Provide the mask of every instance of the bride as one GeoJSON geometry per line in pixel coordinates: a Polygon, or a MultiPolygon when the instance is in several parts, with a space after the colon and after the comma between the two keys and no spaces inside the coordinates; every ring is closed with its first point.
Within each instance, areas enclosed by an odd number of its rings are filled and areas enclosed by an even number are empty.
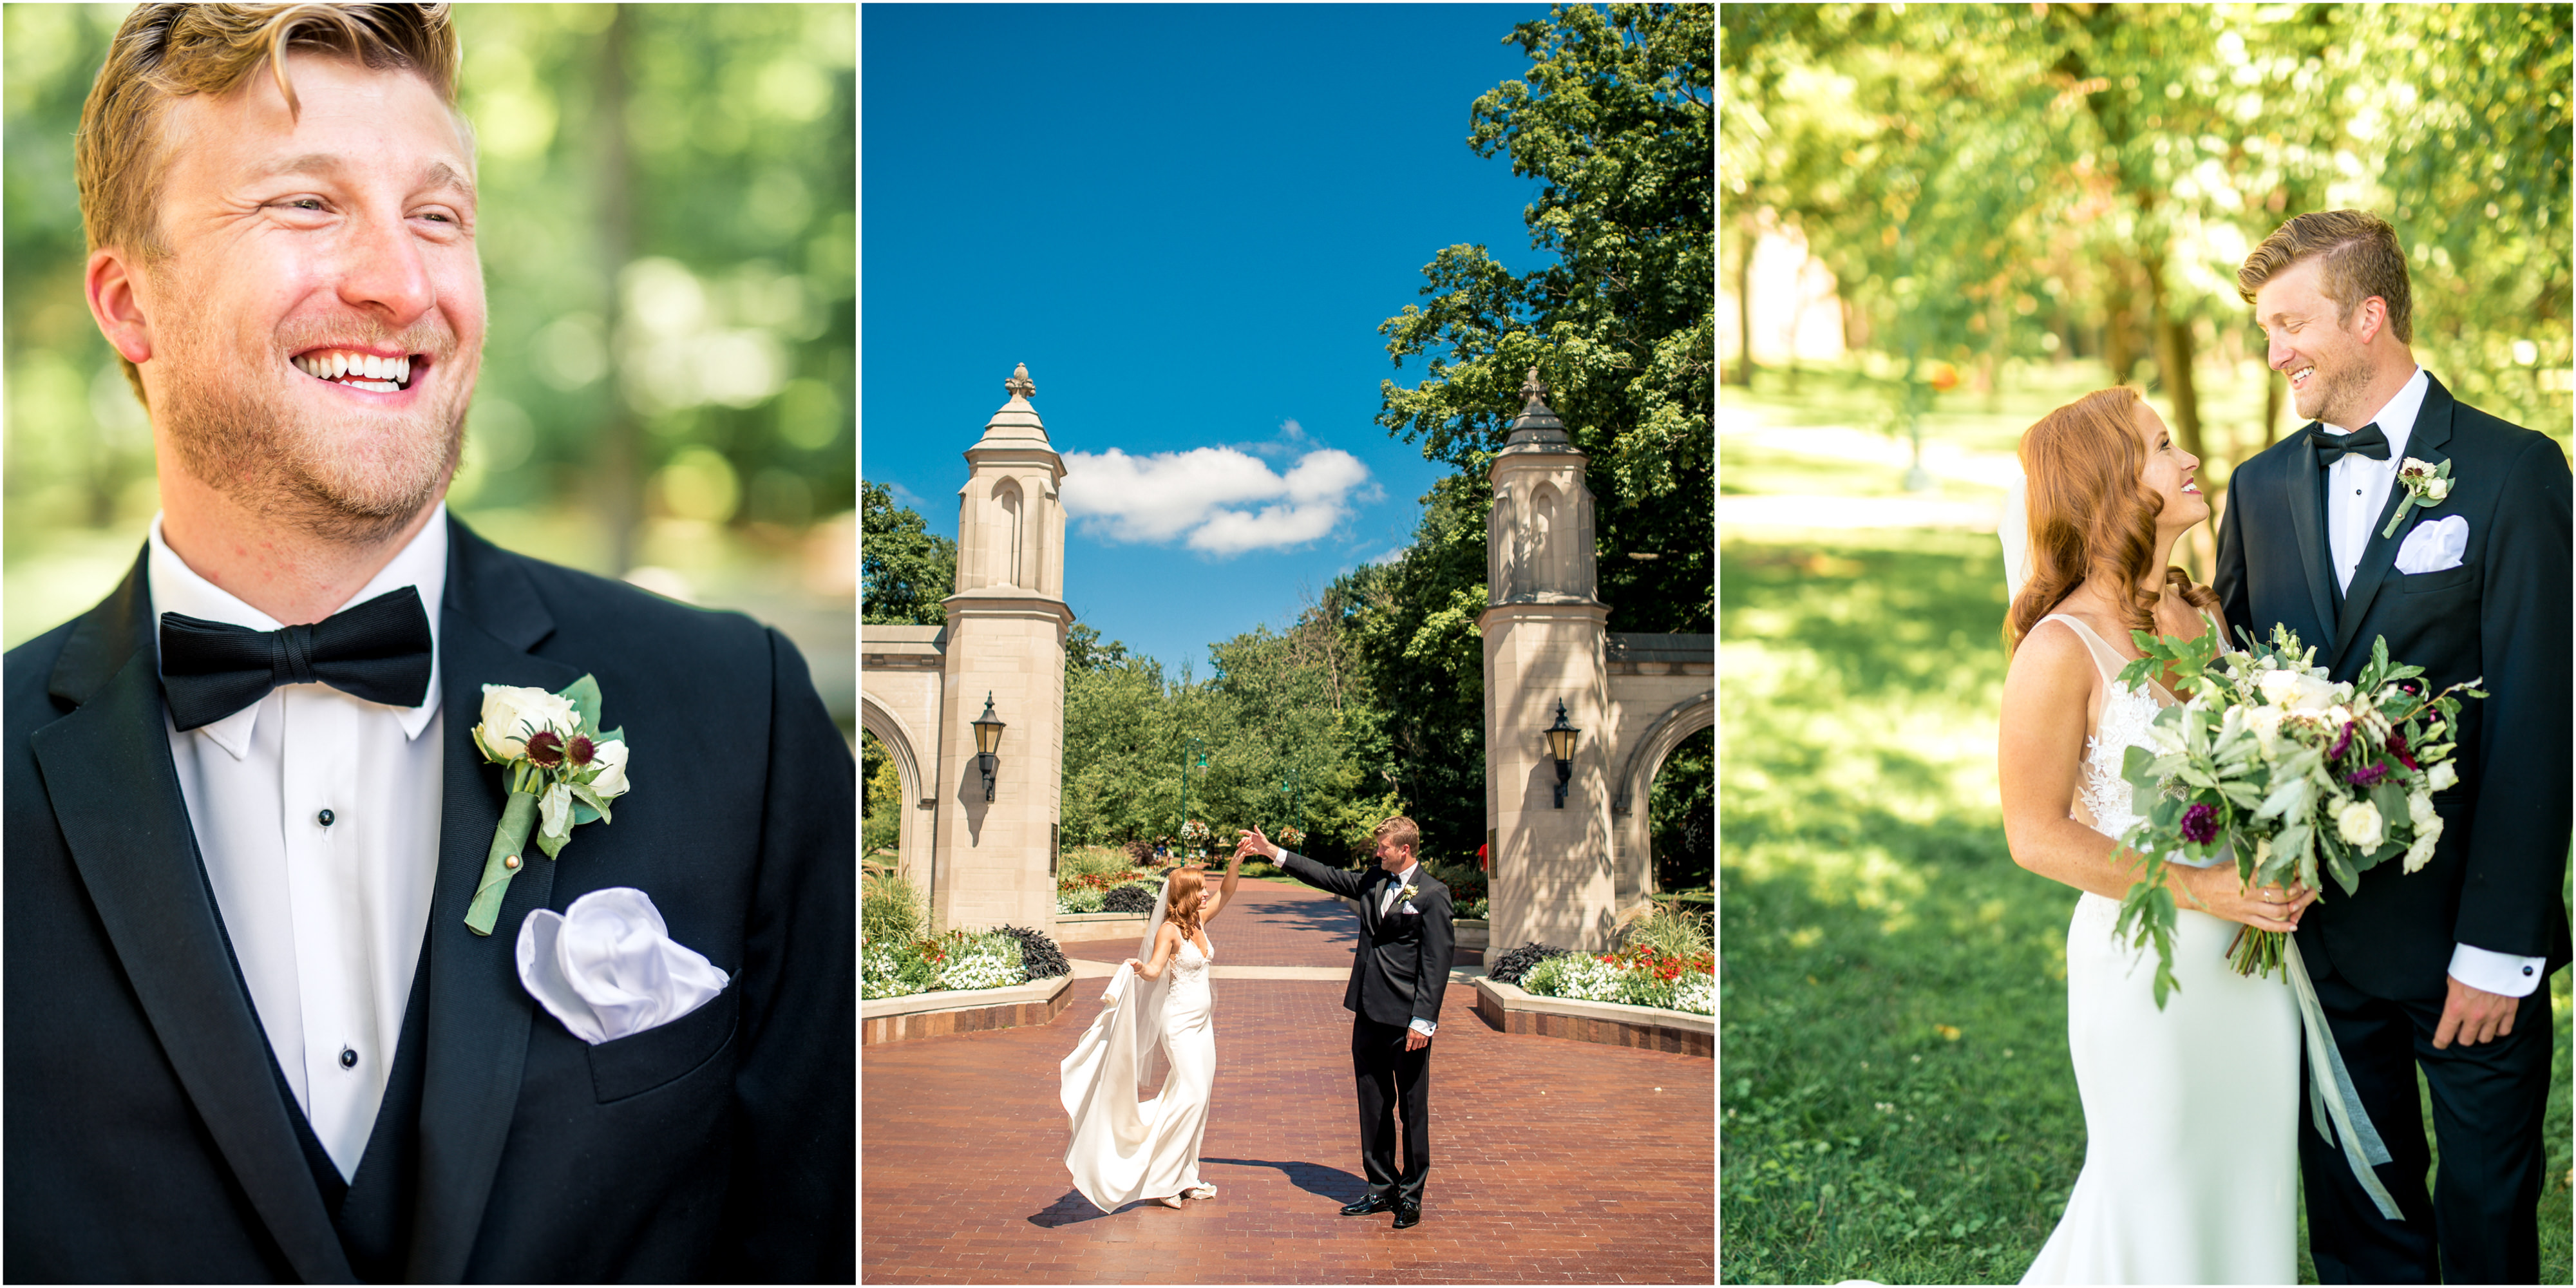
{"type": "Polygon", "coordinates": [[[2132,629],[2185,638],[2220,629],[2217,596],[2168,562],[2178,537],[2212,513],[2192,477],[2198,461],[2175,446],[2162,421],[2132,388],[2099,390],[2046,415],[2023,435],[2028,554],[2016,557],[2007,524],[2007,571],[2024,573],[2003,631],[2010,655],[1998,732],[2001,805],[2010,853],[2021,866],[2082,891],[2067,931],[2068,1037],[2087,1128],[2087,1157],[2061,1219],[2023,1283],[2294,1283],[2300,1021],[2292,990],[2277,978],[2238,976],[2224,955],[2240,926],[2289,932],[2317,893],[2304,887],[2243,889],[2231,862],[2195,868],[2177,856],[2166,875],[2179,910],[2173,968],[2180,986],[2160,1011],[2151,996],[2152,961],[2112,935],[2120,898],[2136,878],[2137,862],[2115,840],[2137,821],[2121,761],[2159,708],[2176,700],[2162,684],[2125,688],[2114,677],[2134,656],[2132,629]]]}
{"type": "Polygon", "coordinates": [[[1104,1213],[1145,1197],[1178,1209],[1186,1199],[1213,1199],[1218,1190],[1202,1181],[1198,1170],[1216,1063],[1208,971],[1214,954],[1204,926],[1232,903],[1239,882],[1241,854],[1230,863],[1221,889],[1210,889],[1200,868],[1186,867],[1169,874],[1137,954],[1124,962],[1108,984],[1104,1009],[1060,1066],[1062,1100],[1072,1127],[1065,1161],[1078,1191],[1104,1213]],[[1159,1095],[1139,1101],[1167,1061],[1171,1072],[1159,1095]]]}

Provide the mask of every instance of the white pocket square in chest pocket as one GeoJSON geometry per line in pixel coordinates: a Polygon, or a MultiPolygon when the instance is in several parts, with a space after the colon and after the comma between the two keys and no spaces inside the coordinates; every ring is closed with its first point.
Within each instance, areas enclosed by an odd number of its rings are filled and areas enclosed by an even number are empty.
{"type": "Polygon", "coordinates": [[[729,983],[728,976],[700,954],[672,940],[662,916],[644,891],[614,886],[582,895],[561,914],[538,908],[524,919],[515,949],[519,973],[526,989],[574,1035],[594,1046],[678,1020],[717,996],[729,983]]]}
{"type": "Polygon", "coordinates": [[[2418,525],[2407,536],[2396,557],[2395,566],[2400,573],[2411,575],[2447,570],[2462,565],[2469,530],[2464,517],[2454,515],[2418,525]]]}

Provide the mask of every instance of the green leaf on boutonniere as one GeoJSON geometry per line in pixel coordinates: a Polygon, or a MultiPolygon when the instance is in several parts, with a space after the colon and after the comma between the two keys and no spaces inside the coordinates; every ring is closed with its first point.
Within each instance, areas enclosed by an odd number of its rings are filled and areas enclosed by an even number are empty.
{"type": "Polygon", "coordinates": [[[600,690],[593,675],[586,673],[557,695],[571,703],[580,720],[581,729],[594,730],[599,727],[601,699],[600,690]]]}

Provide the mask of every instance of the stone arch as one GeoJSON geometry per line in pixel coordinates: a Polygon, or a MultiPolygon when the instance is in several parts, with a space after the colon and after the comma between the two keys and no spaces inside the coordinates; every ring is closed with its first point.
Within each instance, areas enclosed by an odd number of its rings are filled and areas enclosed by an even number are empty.
{"type": "Polygon", "coordinates": [[[930,821],[922,805],[929,793],[917,740],[902,718],[880,703],[863,687],[859,696],[859,718],[862,729],[876,737],[896,766],[901,792],[898,845],[898,870],[928,897],[936,874],[932,871],[930,821]]]}
{"type": "Polygon", "coordinates": [[[994,495],[1000,516],[1000,530],[996,535],[999,539],[992,551],[992,571],[989,584],[1016,587],[1026,586],[1023,578],[1024,515],[1025,511],[1021,489],[1016,479],[1004,478],[995,486],[994,495]]]}
{"type": "Polygon", "coordinates": [[[1535,591],[1560,591],[1568,584],[1559,567],[1564,546],[1571,535],[1563,515],[1562,496],[1551,483],[1542,482],[1531,492],[1526,588],[1535,591]]]}
{"type": "Polygon", "coordinates": [[[1656,776],[1667,758],[1685,739],[1714,725],[1715,695],[1713,689],[1678,700],[1663,711],[1636,736],[1626,750],[1615,784],[1613,811],[1622,840],[1623,886],[1632,881],[1640,894],[1653,890],[1654,876],[1647,803],[1656,776]]]}

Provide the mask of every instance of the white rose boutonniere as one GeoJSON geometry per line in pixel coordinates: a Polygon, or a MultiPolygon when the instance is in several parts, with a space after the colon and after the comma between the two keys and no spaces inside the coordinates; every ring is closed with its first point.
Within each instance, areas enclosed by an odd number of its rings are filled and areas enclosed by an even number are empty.
{"type": "Polygon", "coordinates": [[[2445,501],[2451,489],[2451,462],[2447,459],[2435,464],[2410,457],[2403,460],[2396,480],[2408,492],[2382,534],[2384,538],[2392,538],[2414,508],[2433,508],[2445,501]]]}
{"type": "Polygon", "coordinates": [[[1398,904],[1409,902],[1419,894],[1419,886],[1408,884],[1400,888],[1398,904]]]}
{"type": "Polygon", "coordinates": [[[525,863],[524,853],[531,831],[547,858],[556,858],[576,825],[609,819],[609,802],[627,792],[628,749],[619,730],[600,730],[600,691],[594,678],[586,674],[558,694],[528,687],[485,685],[481,721],[470,734],[485,760],[505,768],[508,790],[505,806],[465,921],[477,935],[491,935],[510,880],[525,863]]]}

